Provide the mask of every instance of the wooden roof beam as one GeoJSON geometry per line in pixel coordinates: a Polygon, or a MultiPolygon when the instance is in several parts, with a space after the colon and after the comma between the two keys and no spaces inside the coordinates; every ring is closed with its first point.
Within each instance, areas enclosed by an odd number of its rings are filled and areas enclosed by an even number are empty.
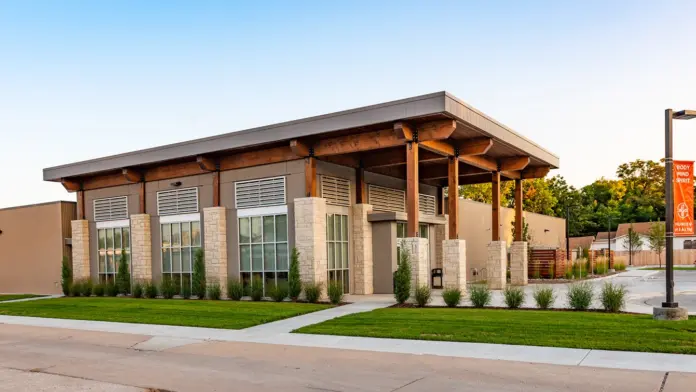
{"type": "MultiPolygon", "coordinates": [[[[425,180],[448,179],[448,166],[427,166],[419,168],[419,177],[421,180],[425,180]]],[[[458,170],[459,177],[472,176],[470,175],[487,174],[479,169],[472,167],[460,167],[458,170]]]]}
{"type": "Polygon", "coordinates": [[[311,150],[310,146],[303,142],[297,139],[294,139],[290,141],[290,147],[293,153],[299,157],[307,157],[311,155],[311,150]]]}
{"type": "Polygon", "coordinates": [[[61,179],[61,183],[68,192],[74,192],[78,191],[82,189],[82,186],[81,182],[73,180],[67,179],[61,179]]]}
{"type": "Polygon", "coordinates": [[[529,165],[530,161],[530,157],[526,156],[521,156],[517,157],[513,157],[503,158],[499,160],[498,165],[500,171],[517,171],[525,169],[529,165]]]}
{"type": "Polygon", "coordinates": [[[214,159],[204,156],[197,156],[196,160],[201,170],[212,172],[217,170],[217,165],[214,159]]]}
{"type": "Polygon", "coordinates": [[[325,156],[346,154],[402,146],[405,144],[403,139],[399,139],[393,129],[385,129],[381,130],[347,135],[317,141],[313,146],[314,156],[318,157],[325,156]]]}
{"type": "Polygon", "coordinates": [[[459,144],[459,152],[460,156],[477,155],[483,155],[487,153],[493,145],[493,139],[489,138],[473,138],[465,141],[459,144]]]}
{"type": "Polygon", "coordinates": [[[422,142],[432,140],[441,140],[449,138],[455,130],[457,125],[455,120],[442,120],[440,121],[434,121],[416,125],[415,127],[404,122],[396,122],[394,125],[394,130],[397,137],[398,138],[405,141],[413,141],[422,142]]]}
{"type": "Polygon", "coordinates": [[[122,174],[126,181],[130,182],[131,183],[141,182],[143,178],[143,175],[139,172],[135,170],[127,168],[123,168],[122,170],[122,174]]]}
{"type": "Polygon", "coordinates": [[[527,168],[521,172],[521,178],[524,179],[543,178],[548,174],[550,170],[550,166],[541,166],[539,167],[527,168]]]}

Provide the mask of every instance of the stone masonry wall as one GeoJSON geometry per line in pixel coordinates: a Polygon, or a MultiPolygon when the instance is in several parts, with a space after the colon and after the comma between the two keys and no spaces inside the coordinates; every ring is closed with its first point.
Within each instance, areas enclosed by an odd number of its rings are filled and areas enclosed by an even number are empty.
{"type": "Polygon", "coordinates": [[[73,280],[90,278],[89,230],[89,224],[87,220],[71,220],[72,238],[73,276],[73,280]]]}
{"type": "Polygon", "coordinates": [[[458,288],[462,290],[466,290],[467,273],[466,266],[466,244],[465,240],[455,240],[446,240],[441,242],[442,245],[444,258],[443,263],[443,288],[458,288]]]}
{"type": "Polygon", "coordinates": [[[511,285],[528,285],[528,246],[527,242],[519,241],[512,242],[510,262],[511,276],[511,285]]]}
{"type": "Polygon", "coordinates": [[[488,256],[486,268],[487,272],[487,279],[488,287],[493,290],[501,290],[505,288],[506,284],[507,257],[506,242],[504,241],[491,241],[488,245],[488,256]]]}
{"type": "Polygon", "coordinates": [[[302,282],[312,282],[322,284],[323,292],[326,293],[327,273],[328,267],[327,262],[326,239],[326,202],[324,198],[308,197],[294,199],[295,227],[295,246],[299,252],[300,274],[302,282]]]}
{"type": "Polygon", "coordinates": [[[366,204],[357,204],[352,207],[353,219],[353,226],[354,264],[353,268],[354,282],[354,294],[373,294],[374,290],[373,283],[372,225],[367,219],[367,215],[372,212],[372,205],[366,204]]]}
{"type": "Polygon", "coordinates": [[[435,231],[434,235],[435,245],[435,259],[433,264],[433,268],[444,268],[443,265],[444,256],[443,249],[443,241],[448,240],[449,238],[449,234],[448,215],[444,215],[446,223],[442,225],[435,225],[435,231]]]}
{"type": "Polygon", "coordinates": [[[226,221],[226,207],[210,207],[203,210],[204,230],[204,241],[205,259],[206,279],[208,283],[219,283],[224,297],[227,292],[226,288],[228,277],[227,238],[226,221]]]}
{"type": "Polygon", "coordinates": [[[145,280],[152,280],[152,256],[151,233],[151,220],[149,214],[135,214],[130,216],[131,232],[131,264],[132,274],[134,281],[145,280]]]}
{"type": "Polygon", "coordinates": [[[430,275],[428,269],[428,239],[416,237],[402,238],[401,243],[402,249],[409,251],[411,258],[411,290],[412,294],[418,286],[425,285],[430,286],[430,275]]]}

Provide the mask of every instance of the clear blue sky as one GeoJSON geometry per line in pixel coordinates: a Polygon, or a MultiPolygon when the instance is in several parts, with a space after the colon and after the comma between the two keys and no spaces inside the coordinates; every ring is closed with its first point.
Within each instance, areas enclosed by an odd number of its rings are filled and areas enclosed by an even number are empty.
{"type": "MultiPolygon", "coordinates": [[[[613,176],[617,164],[638,158],[659,159],[663,153],[663,110],[668,107],[696,109],[696,2],[692,1],[422,1],[248,1],[0,1],[0,207],[72,198],[59,184],[42,182],[42,168],[138,149],[443,90],[447,90],[560,156],[562,174],[576,187],[602,176],[613,176]]],[[[676,158],[696,160],[696,122],[677,122],[676,158]]]]}

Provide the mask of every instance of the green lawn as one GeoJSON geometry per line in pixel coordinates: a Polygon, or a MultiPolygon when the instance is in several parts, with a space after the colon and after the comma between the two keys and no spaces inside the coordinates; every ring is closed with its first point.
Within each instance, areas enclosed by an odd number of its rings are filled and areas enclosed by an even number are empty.
{"type": "Polygon", "coordinates": [[[0,305],[0,314],[7,315],[119,322],[218,328],[231,329],[241,329],[328,308],[328,305],[297,303],[252,302],[241,301],[216,301],[110,298],[61,298],[5,304],[0,305]]]}
{"type": "MultiPolygon", "coordinates": [[[[696,271],[696,268],[694,267],[674,266],[676,267],[673,267],[674,270],[685,271],[696,271]]],[[[661,271],[665,270],[665,267],[647,267],[645,268],[641,268],[641,270],[646,270],[661,271]]]]}
{"type": "Polygon", "coordinates": [[[3,295],[0,295],[0,302],[13,300],[29,298],[41,297],[41,295],[27,294],[7,294],[3,295]]]}
{"type": "Polygon", "coordinates": [[[299,329],[293,332],[317,334],[448,341],[487,343],[633,351],[696,354],[696,318],[680,322],[655,322],[650,315],[613,314],[594,312],[549,311],[480,309],[414,308],[386,308],[342,317],[299,329]]]}

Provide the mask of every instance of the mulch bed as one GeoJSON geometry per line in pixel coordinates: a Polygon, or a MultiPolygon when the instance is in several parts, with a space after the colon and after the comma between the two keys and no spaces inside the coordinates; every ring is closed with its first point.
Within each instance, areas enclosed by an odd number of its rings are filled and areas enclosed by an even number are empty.
{"type": "MultiPolygon", "coordinates": [[[[424,309],[439,309],[444,308],[465,310],[467,309],[504,310],[527,311],[546,311],[569,312],[585,312],[600,313],[621,314],[640,315],[643,313],[627,312],[623,311],[612,313],[614,312],[608,312],[601,309],[590,309],[582,311],[565,308],[537,309],[539,308],[522,308],[512,309],[505,307],[499,307],[487,306],[483,308],[478,308],[468,305],[460,305],[454,308],[450,308],[443,305],[427,305],[424,309]]],[[[416,304],[408,303],[396,304],[389,307],[390,308],[416,308],[421,309],[416,304]]]]}

